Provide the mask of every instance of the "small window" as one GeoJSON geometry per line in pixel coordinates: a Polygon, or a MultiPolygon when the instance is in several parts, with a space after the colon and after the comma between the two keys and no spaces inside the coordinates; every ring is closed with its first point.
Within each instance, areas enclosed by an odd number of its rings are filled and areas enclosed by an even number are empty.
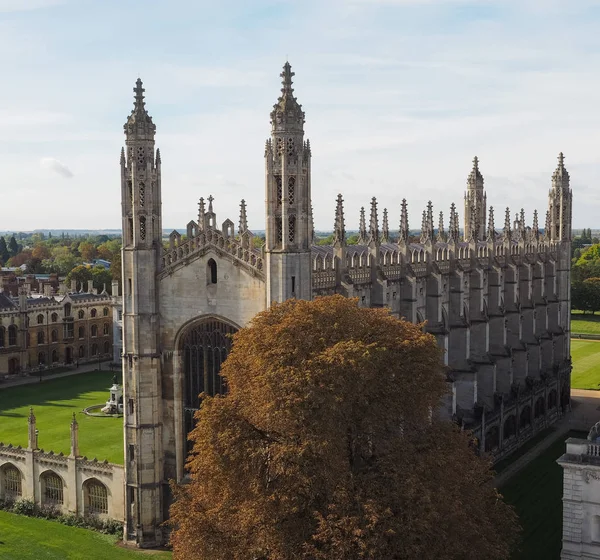
{"type": "Polygon", "coordinates": [[[56,343],[58,340],[58,333],[57,329],[53,329],[51,332],[51,342],[56,343]]]}
{"type": "Polygon", "coordinates": [[[91,336],[93,337],[97,337],[98,332],[98,328],[97,325],[92,325],[91,330],[91,336]]]}
{"type": "Polygon", "coordinates": [[[78,313],[78,318],[80,319],[84,319],[84,311],[82,310],[81,309],[78,313]]]}
{"type": "Polygon", "coordinates": [[[94,308],[93,307],[90,314],[92,318],[95,318],[97,315],[97,310],[94,308]]]}
{"type": "Polygon", "coordinates": [[[104,344],[104,354],[109,354],[110,352],[110,345],[109,341],[105,341],[104,344]]]}
{"type": "Polygon", "coordinates": [[[110,331],[110,327],[109,323],[104,323],[103,328],[103,334],[106,335],[104,336],[109,335],[110,331]]]}
{"type": "Polygon", "coordinates": [[[37,317],[37,324],[43,324],[44,320],[43,314],[38,314],[37,317]]]}
{"type": "Polygon", "coordinates": [[[78,337],[79,339],[83,339],[85,336],[85,328],[84,326],[80,326],[78,329],[78,337]]]}
{"type": "Polygon", "coordinates": [[[217,263],[212,258],[208,261],[207,266],[207,270],[208,284],[216,284],[217,282],[217,263]]]}
{"type": "Polygon", "coordinates": [[[64,307],[64,316],[66,317],[70,317],[71,315],[71,305],[70,303],[66,303],[64,307]]]}
{"type": "Polygon", "coordinates": [[[122,316],[123,314],[121,309],[120,309],[117,311],[118,321],[122,321],[122,316]]]}
{"type": "Polygon", "coordinates": [[[78,352],[79,358],[84,358],[85,356],[85,350],[84,346],[80,346],[78,352]]]}
{"type": "Polygon", "coordinates": [[[91,348],[91,355],[93,356],[97,356],[98,354],[98,346],[95,344],[93,344],[91,348]]]}
{"type": "Polygon", "coordinates": [[[133,444],[129,444],[128,449],[128,458],[130,462],[133,462],[135,459],[135,448],[133,444]]]}
{"type": "Polygon", "coordinates": [[[45,339],[43,330],[41,330],[37,332],[37,344],[40,345],[44,344],[44,339],[45,339]]]}
{"type": "Polygon", "coordinates": [[[105,307],[103,310],[103,316],[106,317],[109,315],[109,308],[105,307]]]}
{"type": "Polygon", "coordinates": [[[128,408],[129,414],[133,414],[134,412],[134,399],[131,399],[131,397],[128,401],[128,408]]]}
{"type": "Polygon", "coordinates": [[[51,321],[54,323],[58,321],[58,317],[57,313],[52,313],[51,317],[51,321]]]}

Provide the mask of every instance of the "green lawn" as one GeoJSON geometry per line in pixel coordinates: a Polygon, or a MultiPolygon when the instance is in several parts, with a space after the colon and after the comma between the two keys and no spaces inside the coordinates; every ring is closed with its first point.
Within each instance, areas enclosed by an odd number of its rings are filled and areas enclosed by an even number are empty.
{"type": "Polygon", "coordinates": [[[584,313],[576,311],[571,314],[571,333],[592,334],[600,334],[600,315],[582,314],[584,313]]]}
{"type": "Polygon", "coordinates": [[[565,452],[565,440],[569,437],[587,437],[583,432],[572,432],[558,440],[499,489],[507,501],[515,507],[523,529],[521,549],[512,560],[558,560],[560,556],[562,533],[562,482],[563,470],[555,461],[565,452]]]}
{"type": "Polygon", "coordinates": [[[91,372],[12,388],[0,389],[0,441],[16,445],[27,446],[27,419],[30,405],[34,408],[39,434],[38,446],[46,451],[62,452],[69,455],[70,447],[70,425],[73,412],[77,414],[77,420],[79,424],[79,446],[81,455],[123,465],[123,422],[121,418],[96,418],[85,415],[80,411],[89,406],[107,401],[114,372],[91,372]]]}
{"type": "Polygon", "coordinates": [[[573,362],[573,370],[571,380],[571,387],[577,389],[600,389],[600,341],[571,339],[571,354],[573,362]]]}
{"type": "Polygon", "coordinates": [[[56,522],[22,516],[0,511],[0,559],[5,560],[105,560],[162,559],[172,558],[172,554],[167,552],[155,553],[147,553],[120,548],[115,545],[116,537],[105,535],[84,529],[64,526],[56,522]]]}

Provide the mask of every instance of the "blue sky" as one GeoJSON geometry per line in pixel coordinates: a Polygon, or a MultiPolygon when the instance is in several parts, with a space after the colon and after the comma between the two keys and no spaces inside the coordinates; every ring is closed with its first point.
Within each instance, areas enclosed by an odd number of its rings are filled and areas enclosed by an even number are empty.
{"type": "Polygon", "coordinates": [[[422,210],[431,198],[436,214],[456,202],[462,215],[462,196],[473,156],[478,155],[490,203],[501,217],[507,204],[515,214],[523,206],[530,220],[534,207],[545,213],[550,179],[559,151],[564,151],[574,193],[574,227],[600,227],[600,0],[462,0],[248,0],[194,1],[0,0],[0,164],[3,198],[0,229],[120,227],[119,153],[124,140],[122,126],[132,107],[132,88],[138,75],[144,80],[148,110],[154,119],[163,165],[163,223],[166,228],[182,227],[197,214],[197,198],[213,194],[219,222],[230,216],[237,224],[239,199],[247,199],[250,228],[264,229],[264,142],[270,133],[269,112],[279,93],[281,68],[287,56],[295,72],[295,91],[306,113],[306,132],[313,150],[313,200],[316,228],[331,229],[337,192],[344,193],[347,229],[357,228],[360,205],[368,206],[372,195],[389,210],[391,227],[397,227],[402,197],[408,200],[411,227],[419,227],[422,210]]]}

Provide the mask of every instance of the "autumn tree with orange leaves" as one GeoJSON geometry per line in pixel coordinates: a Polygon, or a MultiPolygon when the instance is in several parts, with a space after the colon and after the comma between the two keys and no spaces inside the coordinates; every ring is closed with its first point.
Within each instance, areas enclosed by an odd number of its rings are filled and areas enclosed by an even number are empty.
{"type": "Polygon", "coordinates": [[[175,501],[171,508],[172,544],[176,560],[394,560],[399,559],[492,560],[509,558],[518,533],[516,515],[491,485],[490,462],[473,454],[468,436],[450,422],[438,419],[435,412],[447,390],[441,367],[441,354],[433,337],[423,333],[419,327],[393,317],[384,309],[361,309],[355,300],[333,295],[310,302],[290,300],[260,314],[234,337],[233,350],[221,369],[230,390],[226,397],[205,397],[191,437],[194,447],[188,461],[190,483],[174,487],[175,501]]]}

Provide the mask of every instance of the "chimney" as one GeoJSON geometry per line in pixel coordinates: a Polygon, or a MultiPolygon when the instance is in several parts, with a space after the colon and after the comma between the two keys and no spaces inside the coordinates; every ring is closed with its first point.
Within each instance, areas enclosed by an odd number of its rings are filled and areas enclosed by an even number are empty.
{"type": "Polygon", "coordinates": [[[76,293],[77,291],[77,281],[74,279],[72,279],[71,282],[71,293],[76,293]]]}
{"type": "Polygon", "coordinates": [[[48,283],[43,285],[43,292],[45,296],[50,297],[52,294],[52,285],[48,283]]]}
{"type": "Polygon", "coordinates": [[[91,294],[92,292],[93,294],[93,280],[88,280],[87,283],[87,293],[91,294]]]}
{"type": "Polygon", "coordinates": [[[112,296],[115,297],[119,296],[119,284],[118,280],[112,280],[112,296]]]}

